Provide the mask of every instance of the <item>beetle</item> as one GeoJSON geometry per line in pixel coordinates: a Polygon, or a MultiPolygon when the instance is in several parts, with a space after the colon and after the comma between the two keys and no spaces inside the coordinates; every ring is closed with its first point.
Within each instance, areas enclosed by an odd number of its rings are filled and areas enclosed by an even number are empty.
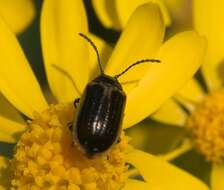
{"type": "Polygon", "coordinates": [[[132,67],[139,64],[147,62],[160,62],[160,60],[154,59],[146,59],[138,61],[131,65],[122,72],[118,74],[113,77],[105,74],[101,65],[99,53],[96,46],[87,36],[80,32],[79,35],[89,42],[95,51],[97,56],[98,63],[100,70],[100,75],[88,83],[81,98],[74,101],[74,104],[77,110],[72,126],[73,141],[87,156],[91,157],[97,154],[102,153],[110,149],[112,145],[119,141],[119,140],[126,101],[126,95],[121,85],[118,80],[119,77],[125,73],[132,67]]]}

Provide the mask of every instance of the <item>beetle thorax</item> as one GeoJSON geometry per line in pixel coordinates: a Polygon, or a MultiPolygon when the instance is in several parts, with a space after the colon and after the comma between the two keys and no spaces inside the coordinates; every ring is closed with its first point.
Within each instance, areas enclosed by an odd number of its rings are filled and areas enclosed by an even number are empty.
{"type": "Polygon", "coordinates": [[[102,74],[104,75],[101,75],[96,78],[91,82],[95,82],[100,83],[103,85],[109,86],[116,87],[120,90],[123,91],[122,88],[122,87],[118,80],[113,77],[112,77],[108,75],[102,74]]]}

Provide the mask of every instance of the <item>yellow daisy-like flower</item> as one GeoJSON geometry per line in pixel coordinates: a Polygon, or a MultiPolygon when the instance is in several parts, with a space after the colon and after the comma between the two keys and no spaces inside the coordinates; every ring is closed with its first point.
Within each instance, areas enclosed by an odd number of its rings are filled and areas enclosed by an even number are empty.
{"type": "Polygon", "coordinates": [[[17,1],[9,0],[1,0],[0,3],[0,14],[6,23],[7,23],[11,30],[15,32],[15,33],[19,33],[23,32],[26,27],[30,24],[33,19],[35,15],[35,8],[33,2],[33,0],[15,0],[17,1]]]}
{"type": "MultiPolygon", "coordinates": [[[[52,105],[48,104],[15,36],[9,30],[4,22],[0,19],[0,57],[1,61],[0,78],[0,89],[2,95],[0,99],[0,140],[6,142],[17,142],[12,161],[2,156],[0,162],[0,189],[66,189],[73,190],[122,189],[126,190],[133,189],[165,189],[169,190],[178,189],[185,190],[189,189],[208,190],[207,186],[194,177],[164,161],[141,151],[128,146],[128,139],[122,132],[121,141],[107,152],[92,159],[88,158],[80,152],[78,147],[74,146],[72,136],[68,126],[72,121],[76,111],[72,103],[76,97],[80,97],[88,81],[92,79],[95,72],[89,70],[96,67],[96,59],[92,59],[93,53],[89,53],[89,46],[76,34],[80,32],[88,34],[87,21],[82,1],[64,0],[44,0],[41,18],[41,36],[45,67],[49,84],[58,103],[52,105]],[[130,178],[132,171],[128,170],[126,163],[130,163],[145,180],[141,181],[130,178]],[[23,114],[29,118],[27,122],[9,103],[9,102],[23,114]]],[[[165,28],[159,7],[154,2],[140,7],[134,12],[127,24],[105,68],[106,73],[113,76],[123,70],[129,65],[139,59],[155,57],[161,60],[162,64],[146,64],[138,67],[122,76],[120,80],[127,94],[127,103],[123,125],[124,129],[133,126],[156,110],[162,103],[176,92],[196,71],[200,65],[204,50],[204,39],[192,31],[181,33],[162,44],[165,28]],[[182,58],[187,55],[187,59],[182,58]]]]}
{"type": "Polygon", "coordinates": [[[193,11],[194,25],[198,32],[206,37],[208,41],[208,46],[205,58],[201,68],[201,72],[205,81],[207,89],[205,91],[202,84],[201,86],[196,80],[190,81],[177,95],[175,99],[185,106],[189,112],[187,115],[173,99],[165,103],[161,109],[153,117],[158,120],[164,122],[187,127],[191,133],[192,145],[187,145],[182,147],[173,154],[169,154],[167,158],[171,159],[194,147],[204,156],[206,160],[212,163],[212,168],[210,181],[212,190],[219,190],[224,189],[224,126],[223,128],[224,120],[224,94],[223,83],[224,79],[223,75],[224,43],[224,38],[222,34],[224,31],[222,20],[224,19],[223,7],[224,3],[220,0],[214,2],[210,1],[198,1],[194,1],[193,6],[193,11]]]}

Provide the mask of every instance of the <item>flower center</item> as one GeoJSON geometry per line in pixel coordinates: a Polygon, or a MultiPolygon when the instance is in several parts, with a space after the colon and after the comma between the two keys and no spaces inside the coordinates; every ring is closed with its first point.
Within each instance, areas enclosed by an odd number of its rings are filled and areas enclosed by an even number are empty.
{"type": "Polygon", "coordinates": [[[125,151],[127,144],[126,138],[123,133],[121,136],[121,141],[106,152],[91,159],[88,158],[80,152],[78,147],[74,146],[71,132],[68,125],[73,121],[75,111],[72,105],[64,105],[60,104],[58,105],[52,106],[41,114],[36,114],[34,119],[30,124],[28,129],[22,136],[16,147],[15,154],[11,164],[12,174],[11,189],[19,189],[23,190],[28,189],[50,189],[73,190],[102,190],[115,190],[119,189],[123,186],[125,179],[125,172],[127,168],[125,165],[125,151]]]}
{"type": "Polygon", "coordinates": [[[196,148],[198,149],[198,151],[204,155],[208,161],[217,162],[224,161],[224,89],[216,91],[207,96],[204,100],[197,108],[188,119],[186,124],[189,129],[191,129],[196,148]]]}

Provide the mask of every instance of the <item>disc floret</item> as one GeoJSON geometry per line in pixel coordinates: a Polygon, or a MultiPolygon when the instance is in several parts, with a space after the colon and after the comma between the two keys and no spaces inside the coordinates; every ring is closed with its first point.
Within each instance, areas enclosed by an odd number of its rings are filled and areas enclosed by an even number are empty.
{"type": "Polygon", "coordinates": [[[191,130],[195,145],[198,151],[205,156],[206,160],[218,163],[219,162],[224,161],[224,90],[220,90],[212,93],[206,97],[200,105],[196,109],[189,118],[186,123],[187,127],[191,130]]]}
{"type": "Polygon", "coordinates": [[[125,179],[124,173],[126,169],[125,162],[125,150],[127,145],[127,141],[123,134],[121,136],[121,141],[115,145],[107,152],[90,159],[80,151],[78,147],[74,146],[71,132],[69,126],[73,120],[75,111],[72,105],[63,105],[61,104],[52,106],[41,114],[36,114],[32,122],[30,122],[28,129],[22,136],[16,147],[14,157],[11,163],[12,176],[11,185],[11,189],[25,190],[32,189],[51,189],[74,190],[98,190],[102,189],[109,190],[115,190],[119,189],[124,185],[125,179]]]}

